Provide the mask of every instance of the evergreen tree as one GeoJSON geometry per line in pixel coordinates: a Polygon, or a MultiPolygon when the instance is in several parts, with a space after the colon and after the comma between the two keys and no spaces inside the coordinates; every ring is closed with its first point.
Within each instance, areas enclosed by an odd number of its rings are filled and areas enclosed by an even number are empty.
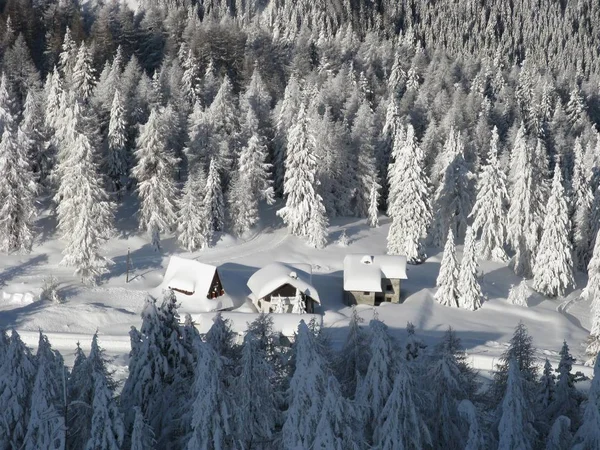
{"type": "Polygon", "coordinates": [[[228,76],[225,76],[221,85],[209,109],[209,115],[211,122],[217,149],[217,168],[225,175],[229,173],[234,163],[234,156],[238,145],[237,141],[239,137],[239,122],[238,118],[239,114],[235,97],[233,93],[233,87],[228,76]]]}
{"type": "Polygon", "coordinates": [[[366,100],[364,100],[358,110],[352,127],[351,138],[354,144],[357,157],[356,168],[356,190],[355,194],[356,208],[356,214],[361,217],[369,217],[372,225],[372,215],[369,215],[372,195],[373,190],[376,196],[381,188],[377,174],[375,155],[375,118],[370,106],[366,100]]]}
{"type": "Polygon", "coordinates": [[[292,351],[295,363],[294,371],[289,383],[289,387],[286,394],[288,407],[285,413],[285,419],[281,431],[281,443],[283,447],[291,449],[300,448],[309,448],[316,437],[317,426],[320,420],[328,383],[327,364],[320,352],[320,347],[315,337],[305,322],[301,319],[292,351]]]}
{"type": "Polygon", "coordinates": [[[592,249],[590,245],[592,241],[591,231],[590,216],[593,200],[593,196],[589,181],[587,177],[581,140],[579,138],[575,140],[574,149],[574,163],[571,187],[571,203],[574,210],[573,214],[574,230],[574,242],[577,267],[582,270],[586,270],[592,255],[591,254],[592,249]]]}
{"type": "Polygon", "coordinates": [[[565,340],[559,354],[561,358],[557,370],[557,380],[554,399],[549,409],[552,414],[552,420],[561,416],[565,416],[569,418],[571,423],[576,427],[579,423],[579,407],[582,399],[581,395],[575,386],[575,383],[583,378],[581,373],[572,373],[572,366],[576,361],[570,353],[567,343],[565,340]]]}
{"type": "Polygon", "coordinates": [[[468,219],[473,203],[472,180],[474,176],[470,170],[464,156],[464,147],[462,138],[460,133],[451,128],[448,138],[444,146],[443,152],[447,155],[448,164],[444,167],[442,179],[435,192],[433,209],[436,220],[434,224],[434,243],[440,246],[449,228],[459,238],[465,234],[468,219]]]}
{"type": "Polygon", "coordinates": [[[139,407],[134,407],[135,416],[131,438],[131,450],[153,450],[155,442],[154,439],[154,434],[150,426],[145,421],[143,413],[139,407]]]}
{"type": "Polygon", "coordinates": [[[480,283],[478,277],[478,266],[477,262],[475,237],[473,233],[473,229],[469,226],[466,233],[465,242],[463,252],[463,257],[460,265],[457,288],[459,293],[458,302],[459,306],[469,310],[474,311],[480,308],[482,303],[482,295],[480,283]]]}
{"type": "Polygon", "coordinates": [[[588,398],[584,408],[581,426],[578,429],[574,437],[571,448],[573,450],[590,450],[600,448],[600,358],[596,358],[594,369],[594,375],[588,395],[588,398]]]}
{"type": "Polygon", "coordinates": [[[369,350],[367,339],[367,333],[361,328],[360,324],[363,320],[358,314],[357,308],[353,307],[348,329],[348,335],[344,344],[340,352],[337,356],[335,364],[337,376],[340,381],[342,391],[346,397],[351,398],[356,394],[357,387],[361,379],[365,376],[367,368],[369,350]]]}
{"type": "Polygon", "coordinates": [[[365,375],[357,386],[356,402],[363,415],[363,423],[367,439],[372,438],[387,400],[391,394],[398,369],[397,367],[395,347],[392,337],[389,335],[387,326],[381,321],[374,319],[369,323],[370,339],[369,347],[370,351],[370,358],[365,375]]]}
{"type": "Polygon", "coordinates": [[[490,392],[493,398],[499,401],[505,393],[510,361],[514,360],[518,368],[518,372],[523,379],[522,388],[525,396],[531,398],[534,384],[537,378],[537,362],[535,356],[535,349],[533,346],[533,339],[528,333],[526,326],[521,321],[515,329],[508,348],[502,355],[494,373],[494,383],[490,392]]]}
{"type": "Polygon", "coordinates": [[[124,177],[126,176],[128,167],[127,142],[127,134],[125,114],[125,110],[119,90],[115,90],[111,108],[107,142],[108,142],[108,151],[106,163],[107,169],[107,176],[111,179],[113,191],[119,192],[124,183],[124,177]]]}
{"type": "Polygon", "coordinates": [[[340,386],[336,378],[331,375],[328,380],[327,387],[323,403],[320,419],[316,429],[316,438],[311,448],[323,450],[357,450],[361,448],[363,443],[360,434],[360,422],[353,403],[352,403],[342,396],[340,386]]]}
{"type": "Polygon", "coordinates": [[[203,169],[200,165],[196,165],[190,172],[184,186],[181,197],[178,201],[178,227],[177,229],[179,242],[187,251],[193,251],[204,248],[209,246],[212,235],[208,213],[202,193],[206,188],[206,177],[203,169]]]}
{"type": "Polygon", "coordinates": [[[247,333],[244,340],[240,362],[240,372],[233,382],[232,391],[236,406],[234,415],[237,440],[242,443],[243,448],[250,448],[255,443],[262,443],[265,447],[273,438],[273,432],[279,422],[279,408],[280,400],[275,386],[276,378],[274,368],[269,362],[265,350],[261,348],[261,343],[254,333],[247,333]]]}
{"type": "Polygon", "coordinates": [[[498,149],[498,129],[494,127],[492,134],[487,162],[483,167],[479,177],[478,184],[477,197],[471,215],[473,219],[473,227],[475,235],[481,233],[479,244],[479,253],[483,259],[493,259],[501,262],[507,259],[504,246],[506,232],[507,194],[505,176],[500,167],[497,155],[498,149]]]}
{"type": "Polygon", "coordinates": [[[301,89],[297,78],[293,73],[289,79],[286,86],[283,98],[274,111],[274,117],[273,121],[275,126],[274,139],[274,183],[275,189],[279,194],[283,193],[284,188],[285,170],[285,162],[287,158],[288,132],[293,126],[297,116],[301,100],[301,89]]]}
{"type": "Polygon", "coordinates": [[[0,403],[2,407],[0,414],[0,448],[22,448],[23,440],[27,431],[27,425],[29,421],[30,409],[30,401],[37,369],[30,351],[21,340],[17,332],[13,330],[5,353],[0,362],[0,403]]]}
{"type": "Polygon", "coordinates": [[[516,274],[526,276],[531,274],[533,266],[533,260],[538,244],[539,236],[543,221],[544,202],[540,195],[540,190],[532,161],[532,151],[526,141],[524,124],[522,124],[515,139],[510,161],[510,187],[509,192],[511,201],[508,213],[507,238],[516,253],[512,265],[516,274]]]}
{"type": "Polygon", "coordinates": [[[212,158],[210,162],[206,187],[205,189],[204,204],[208,221],[208,224],[211,231],[222,231],[224,227],[224,219],[225,213],[223,195],[216,159],[212,158]]]}
{"type": "Polygon", "coordinates": [[[88,362],[85,354],[78,343],[77,344],[74,363],[67,384],[67,399],[68,405],[66,421],[67,429],[67,449],[84,449],[88,441],[91,428],[91,420],[93,411],[92,407],[93,395],[93,382],[91,366],[88,362]]]}
{"type": "Polygon", "coordinates": [[[322,197],[315,191],[319,184],[316,179],[317,163],[314,152],[316,144],[310,130],[310,120],[307,115],[305,105],[301,104],[295,124],[289,132],[287,149],[286,170],[286,176],[284,186],[284,193],[286,197],[286,205],[277,212],[293,235],[302,236],[308,236],[315,246],[323,245],[323,230],[326,220],[322,197]]]}
{"type": "Polygon", "coordinates": [[[82,42],[79,47],[75,63],[73,67],[72,81],[71,88],[77,98],[83,101],[88,101],[92,94],[95,82],[92,64],[92,57],[88,48],[84,42],[82,42]]]}
{"type": "Polygon", "coordinates": [[[59,353],[52,349],[47,338],[41,332],[36,357],[37,372],[31,393],[31,404],[29,410],[30,414],[22,449],[35,450],[50,448],[61,450],[65,448],[65,418],[63,414],[64,408],[62,404],[63,394],[63,379],[66,375],[63,360],[59,353]]]}
{"type": "Polygon", "coordinates": [[[591,311],[592,324],[587,348],[586,352],[591,358],[595,358],[600,350],[600,239],[596,238],[593,255],[588,266],[588,281],[586,286],[581,293],[581,299],[591,301],[591,311]]]}
{"type": "Polygon", "coordinates": [[[23,252],[30,251],[32,246],[34,237],[35,197],[37,190],[29,162],[25,153],[27,149],[28,140],[26,136],[20,129],[16,130],[11,126],[6,126],[0,142],[0,172],[4,178],[0,188],[0,197],[4,199],[0,205],[0,250],[7,252],[19,251],[23,252]]]}
{"type": "Polygon", "coordinates": [[[155,249],[160,249],[160,233],[170,230],[176,218],[174,199],[175,195],[175,186],[173,178],[173,174],[177,160],[166,147],[165,134],[157,109],[153,109],[147,122],[141,129],[137,142],[137,147],[135,153],[137,164],[132,170],[132,174],[138,182],[138,192],[141,202],[139,217],[140,228],[149,232],[155,249]]]}
{"type": "Polygon", "coordinates": [[[26,150],[31,168],[34,174],[35,180],[39,183],[45,183],[46,179],[50,172],[52,161],[51,149],[49,148],[49,144],[45,141],[47,132],[44,121],[44,111],[43,92],[31,90],[27,94],[23,109],[23,119],[19,125],[20,131],[24,134],[26,150]]]}
{"type": "Polygon", "coordinates": [[[552,366],[547,358],[543,369],[542,375],[540,376],[538,392],[537,405],[542,415],[548,415],[548,408],[555,398],[556,382],[556,378],[553,372],[552,366]]]}
{"type": "Polygon", "coordinates": [[[435,295],[435,299],[441,304],[445,306],[455,307],[459,307],[459,298],[460,294],[458,289],[459,273],[459,268],[456,258],[453,232],[449,228],[448,235],[440,267],[440,271],[436,281],[436,285],[438,289],[435,295]]]}
{"type": "Polygon", "coordinates": [[[498,450],[511,450],[518,449],[526,450],[534,448],[535,438],[535,431],[532,425],[533,415],[526,401],[526,397],[522,380],[522,376],[519,370],[519,362],[512,358],[508,363],[508,373],[506,385],[506,391],[500,407],[500,419],[498,427],[498,435],[499,437],[498,450]]]}
{"type": "Polygon", "coordinates": [[[80,275],[83,282],[94,284],[100,275],[106,272],[106,259],[99,255],[100,246],[112,235],[113,225],[113,208],[104,189],[94,158],[94,150],[87,136],[76,131],[74,140],[69,148],[68,155],[62,166],[61,178],[62,180],[55,198],[60,199],[57,209],[60,229],[67,244],[63,252],[64,257],[60,264],[75,267],[75,273],[80,275]]]}
{"type": "Polygon", "coordinates": [[[535,259],[533,286],[535,290],[545,295],[552,297],[564,294],[566,288],[574,284],[573,275],[572,248],[569,238],[570,224],[567,205],[564,195],[561,171],[557,168],[554,175],[551,195],[547,205],[542,237],[535,259]]]}
{"type": "Polygon", "coordinates": [[[114,383],[111,379],[105,366],[103,351],[98,345],[96,332],[93,338],[90,354],[87,362],[91,367],[91,374],[93,382],[93,400],[91,405],[93,412],[91,420],[90,436],[86,446],[86,450],[95,450],[99,448],[110,450],[119,450],[122,445],[125,431],[121,414],[117,407],[113,390],[114,383]]]}
{"type": "Polygon", "coordinates": [[[420,449],[429,448],[432,443],[430,432],[421,415],[415,399],[416,388],[409,371],[405,368],[400,368],[395,378],[392,390],[379,417],[379,425],[375,432],[374,440],[378,448],[384,450],[401,449],[420,449]]]}
{"type": "Polygon", "coordinates": [[[429,196],[428,179],[422,168],[423,162],[423,154],[417,143],[413,127],[409,123],[405,134],[396,132],[393,144],[392,155],[393,160],[390,164],[388,171],[389,186],[388,207],[388,214],[392,219],[388,237],[387,253],[405,255],[409,263],[420,263],[426,258],[423,242],[427,234],[427,228],[431,220],[431,211],[428,196],[429,196]]]}
{"type": "Polygon", "coordinates": [[[571,422],[567,417],[559,416],[554,422],[546,440],[546,445],[545,450],[559,450],[571,448],[571,445],[573,437],[571,433],[571,422]]]}

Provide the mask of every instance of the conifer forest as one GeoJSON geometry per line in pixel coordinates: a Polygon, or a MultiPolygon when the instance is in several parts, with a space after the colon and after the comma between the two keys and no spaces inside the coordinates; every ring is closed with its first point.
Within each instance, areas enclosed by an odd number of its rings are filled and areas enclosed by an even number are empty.
{"type": "MultiPolygon", "coordinates": [[[[600,1],[585,0],[0,0],[0,450],[600,450],[600,152],[600,1]],[[300,317],[293,337],[281,335],[269,313],[252,316],[238,334],[225,314],[217,313],[208,331],[202,333],[171,290],[148,295],[152,269],[163,268],[156,258],[180,252],[226,266],[264,242],[263,253],[273,251],[287,236],[298,240],[288,258],[338,251],[367,239],[357,250],[406,256],[408,305],[384,305],[365,320],[363,305],[346,306],[343,339],[310,316],[300,317]],[[67,351],[45,334],[58,308],[75,308],[77,295],[95,295],[126,263],[127,283],[111,288],[124,298],[120,313],[132,315],[123,335],[129,341],[121,373],[103,347],[103,331],[117,315],[93,323],[96,332],[67,351]],[[42,267],[48,255],[57,255],[56,265],[48,265],[38,301],[14,313],[15,295],[36,267],[21,262],[30,255],[42,267]],[[424,333],[427,322],[385,312],[423,301],[446,322],[433,333],[424,333]],[[477,320],[493,325],[493,311],[510,318],[510,336],[478,338],[477,320]],[[478,339],[495,348],[492,370],[480,371],[467,350],[478,339]],[[143,299],[129,312],[132,267],[143,299]],[[149,253],[128,253],[133,237],[145,240],[149,253]],[[560,344],[536,349],[537,336],[546,333],[560,344]],[[74,288],[60,280],[60,266],[75,274],[74,288]],[[430,286],[425,281],[424,267],[435,268],[430,286]],[[35,346],[20,336],[36,329],[35,346]],[[231,261],[213,255],[230,247],[231,261]],[[47,314],[42,325],[26,321],[47,314]],[[234,255],[240,241],[250,250],[234,255]]],[[[335,323],[343,308],[333,312],[324,292],[318,305],[328,324],[335,323]]],[[[331,254],[312,265],[316,276],[335,272],[331,254]]],[[[90,308],[70,313],[81,321],[90,308]]]]}

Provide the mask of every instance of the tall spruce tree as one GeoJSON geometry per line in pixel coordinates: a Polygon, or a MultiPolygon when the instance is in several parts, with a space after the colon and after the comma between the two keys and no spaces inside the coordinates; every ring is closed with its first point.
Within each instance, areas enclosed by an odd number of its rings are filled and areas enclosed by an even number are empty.
{"type": "Polygon", "coordinates": [[[565,197],[561,171],[557,166],[555,171],[552,186],[552,192],[546,208],[546,213],[542,235],[535,259],[535,264],[533,270],[533,288],[543,294],[551,297],[562,296],[566,289],[574,284],[573,273],[572,246],[568,236],[571,229],[567,203],[565,197]]]}
{"type": "Polygon", "coordinates": [[[391,254],[406,255],[408,263],[420,263],[426,258],[424,243],[432,216],[429,200],[428,178],[423,169],[423,154],[417,142],[413,127],[409,123],[405,134],[396,131],[391,155],[393,159],[388,170],[389,187],[388,204],[388,216],[392,218],[392,224],[389,229],[387,251],[391,254]]]}
{"type": "Polygon", "coordinates": [[[479,309],[482,303],[482,295],[480,283],[478,277],[478,267],[476,251],[476,246],[474,232],[472,228],[468,226],[466,234],[462,260],[460,265],[457,288],[459,293],[458,302],[460,307],[473,311],[479,309]]]}
{"type": "Polygon", "coordinates": [[[435,299],[441,304],[445,306],[455,307],[459,307],[459,298],[460,294],[458,289],[459,271],[459,267],[456,258],[456,251],[454,241],[454,236],[453,231],[449,229],[438,276],[436,282],[438,289],[435,295],[435,299]]]}

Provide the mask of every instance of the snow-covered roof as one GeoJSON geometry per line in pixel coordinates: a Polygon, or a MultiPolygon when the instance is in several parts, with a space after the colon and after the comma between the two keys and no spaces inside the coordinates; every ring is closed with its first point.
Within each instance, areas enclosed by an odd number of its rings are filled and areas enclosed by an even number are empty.
{"type": "Polygon", "coordinates": [[[294,264],[278,262],[274,262],[260,269],[251,276],[247,283],[247,285],[255,299],[260,299],[270,294],[283,285],[288,284],[294,287],[320,304],[319,294],[316,289],[312,284],[312,269],[310,265],[306,264],[294,264]]]}
{"type": "MultiPolygon", "coordinates": [[[[279,313],[277,314],[269,314],[273,321],[273,331],[278,332],[287,337],[292,337],[297,331],[300,321],[304,320],[307,324],[314,318],[319,326],[322,326],[323,318],[320,314],[303,314],[279,313]]],[[[245,335],[249,324],[259,317],[260,313],[249,313],[224,311],[220,313],[225,320],[229,320],[232,331],[241,336],[245,335]]],[[[213,312],[191,315],[201,335],[207,333],[213,323],[217,313],[213,312]]]]}
{"type": "Polygon", "coordinates": [[[164,280],[161,286],[164,289],[168,288],[193,293],[191,295],[207,297],[217,268],[213,265],[205,264],[195,260],[187,259],[172,255],[165,273],[164,280]]]}
{"type": "Polygon", "coordinates": [[[344,259],[344,291],[382,292],[381,280],[384,278],[393,279],[407,279],[406,270],[406,264],[407,260],[405,256],[395,255],[380,255],[348,254],[344,259]]]}

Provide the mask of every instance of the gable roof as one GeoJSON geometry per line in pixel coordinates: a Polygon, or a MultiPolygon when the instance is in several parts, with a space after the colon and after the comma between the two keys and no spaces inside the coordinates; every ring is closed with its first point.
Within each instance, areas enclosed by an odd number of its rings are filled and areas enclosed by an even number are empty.
{"type": "Polygon", "coordinates": [[[380,255],[348,254],[344,259],[344,291],[382,292],[381,282],[382,278],[395,279],[407,279],[406,270],[406,266],[407,260],[405,256],[395,255],[380,255]]]}
{"type": "Polygon", "coordinates": [[[283,285],[288,284],[294,287],[320,304],[320,299],[317,290],[312,284],[312,269],[310,265],[306,264],[294,264],[278,262],[274,262],[260,269],[251,276],[247,283],[252,295],[255,299],[260,299],[270,294],[283,285]]]}
{"type": "Polygon", "coordinates": [[[202,263],[195,260],[182,258],[177,256],[171,256],[167,267],[162,285],[164,287],[193,293],[195,295],[200,295],[207,296],[217,268],[211,265],[202,263]]]}

